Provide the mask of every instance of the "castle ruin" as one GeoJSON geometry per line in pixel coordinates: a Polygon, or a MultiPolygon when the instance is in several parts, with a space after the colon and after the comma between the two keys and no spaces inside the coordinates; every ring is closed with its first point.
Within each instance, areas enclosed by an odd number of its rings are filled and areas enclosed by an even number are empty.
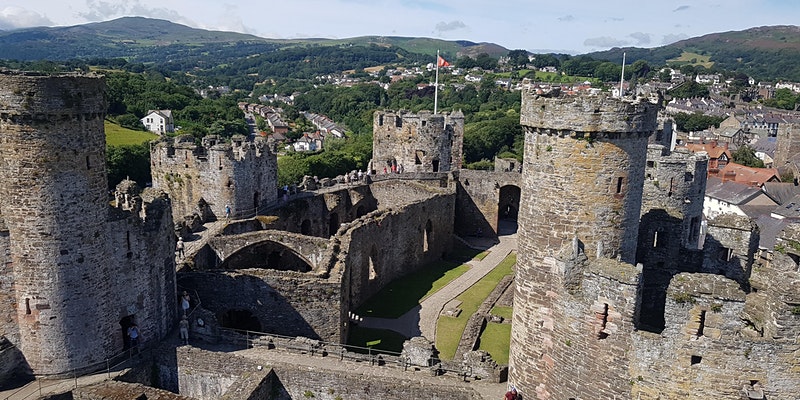
{"type": "Polygon", "coordinates": [[[151,171],[154,189],[161,190],[168,194],[172,202],[173,214],[178,218],[192,219],[195,215],[203,222],[224,218],[226,205],[230,208],[232,217],[252,217],[278,199],[276,155],[271,152],[265,140],[259,137],[249,142],[244,136],[236,135],[228,142],[215,135],[203,137],[201,146],[196,144],[193,136],[183,135],[153,143],[151,150],[151,171]]]}
{"type": "Polygon", "coordinates": [[[144,340],[160,340],[171,327],[176,313],[172,221],[167,198],[155,195],[137,196],[135,210],[110,207],[107,192],[104,121],[106,106],[104,77],[92,75],[66,75],[52,76],[3,71],[0,75],[0,135],[0,209],[3,221],[0,232],[0,252],[3,258],[0,269],[0,334],[16,346],[18,359],[36,374],[59,374],[95,368],[97,363],[122,351],[126,344],[126,330],[133,322],[140,326],[144,340]]]}
{"type": "Polygon", "coordinates": [[[416,114],[402,111],[396,112],[377,111],[374,116],[373,131],[373,156],[369,169],[373,174],[387,172],[447,172],[461,169],[464,128],[464,115],[459,111],[448,114],[434,114],[427,111],[422,111],[416,114]]]}

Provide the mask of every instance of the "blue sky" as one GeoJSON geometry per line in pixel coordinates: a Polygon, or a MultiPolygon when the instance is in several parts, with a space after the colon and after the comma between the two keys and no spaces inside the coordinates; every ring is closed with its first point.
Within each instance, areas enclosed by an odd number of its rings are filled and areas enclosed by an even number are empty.
{"type": "Polygon", "coordinates": [[[621,0],[567,0],[553,1],[527,0],[502,0],[491,2],[484,0],[253,0],[87,0],[66,2],[62,0],[6,0],[0,7],[0,29],[6,30],[34,26],[61,26],[108,20],[123,16],[141,16],[164,19],[198,28],[242,32],[270,38],[297,38],[312,37],[343,38],[368,35],[395,36],[417,36],[496,43],[510,49],[582,53],[619,46],[655,47],[689,37],[766,25],[790,25],[800,23],[800,0],[672,0],[637,1],[621,0]]]}

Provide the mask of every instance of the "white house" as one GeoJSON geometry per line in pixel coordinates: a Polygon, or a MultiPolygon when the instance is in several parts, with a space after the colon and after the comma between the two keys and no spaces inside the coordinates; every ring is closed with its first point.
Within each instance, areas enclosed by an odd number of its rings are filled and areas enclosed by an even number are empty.
{"type": "Polygon", "coordinates": [[[149,110],[146,116],[140,120],[145,127],[152,132],[161,135],[174,132],[174,122],[171,110],[149,110]]]}

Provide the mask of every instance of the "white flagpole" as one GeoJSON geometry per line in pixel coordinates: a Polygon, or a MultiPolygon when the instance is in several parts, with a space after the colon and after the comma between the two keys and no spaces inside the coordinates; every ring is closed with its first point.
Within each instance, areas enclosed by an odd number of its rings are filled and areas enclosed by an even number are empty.
{"type": "Polygon", "coordinates": [[[623,96],[623,88],[624,76],[625,62],[625,58],[626,54],[627,53],[623,52],[622,71],[621,75],[620,84],[619,97],[622,98],[623,96]]]}
{"type": "Polygon", "coordinates": [[[438,104],[438,81],[439,61],[440,57],[439,52],[437,49],[436,68],[435,89],[434,110],[434,115],[437,114],[438,104]]]}

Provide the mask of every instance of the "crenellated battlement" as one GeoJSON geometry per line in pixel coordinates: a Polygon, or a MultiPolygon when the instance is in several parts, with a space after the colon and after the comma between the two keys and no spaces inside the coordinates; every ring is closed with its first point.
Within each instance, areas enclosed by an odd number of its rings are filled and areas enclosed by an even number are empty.
{"type": "Polygon", "coordinates": [[[174,138],[162,140],[151,145],[151,168],[154,188],[165,191],[172,200],[173,215],[181,218],[197,214],[203,220],[212,220],[225,216],[225,205],[230,206],[232,216],[255,215],[257,209],[267,206],[277,199],[277,157],[271,151],[266,141],[259,137],[252,141],[241,135],[235,135],[228,141],[217,135],[205,136],[199,145],[191,135],[181,135],[174,138]]]}
{"type": "Polygon", "coordinates": [[[656,117],[658,109],[658,105],[644,101],[634,101],[622,100],[602,94],[598,95],[570,95],[554,91],[547,95],[541,95],[531,91],[523,91],[522,95],[521,116],[520,122],[523,126],[534,127],[540,130],[544,129],[559,131],[579,132],[591,134],[608,134],[641,132],[649,135],[655,131],[657,127],[656,117]]]}
{"type": "Polygon", "coordinates": [[[374,113],[373,128],[373,158],[370,169],[377,173],[383,173],[384,168],[389,172],[442,172],[460,169],[462,164],[462,155],[464,124],[464,116],[460,111],[436,114],[426,111],[415,113],[403,111],[396,112],[378,111],[374,113]]]}

